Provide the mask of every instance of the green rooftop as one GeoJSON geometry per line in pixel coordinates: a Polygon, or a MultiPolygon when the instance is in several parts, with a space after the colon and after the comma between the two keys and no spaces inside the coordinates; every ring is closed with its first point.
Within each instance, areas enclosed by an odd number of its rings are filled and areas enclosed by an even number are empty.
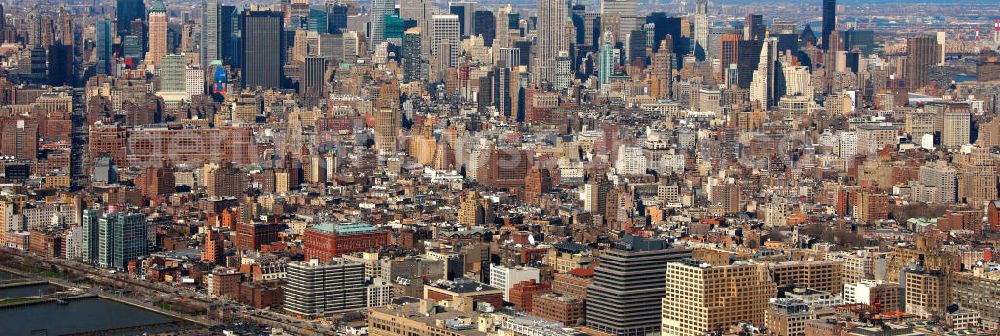
{"type": "Polygon", "coordinates": [[[317,225],[312,227],[313,229],[329,233],[346,234],[353,234],[373,232],[377,231],[377,228],[367,223],[346,223],[336,224],[329,223],[317,225]]]}

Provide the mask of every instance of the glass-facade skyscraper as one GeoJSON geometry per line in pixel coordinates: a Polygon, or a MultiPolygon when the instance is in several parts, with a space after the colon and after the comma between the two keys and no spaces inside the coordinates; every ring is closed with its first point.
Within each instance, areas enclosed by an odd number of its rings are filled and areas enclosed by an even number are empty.
{"type": "Polygon", "coordinates": [[[113,38],[112,34],[113,28],[110,20],[96,20],[96,73],[106,75],[111,74],[112,67],[111,69],[112,50],[113,38]]]}
{"type": "Polygon", "coordinates": [[[131,33],[131,23],[135,20],[144,20],[146,16],[146,8],[143,0],[116,0],[116,25],[118,37],[123,37],[131,33]]]}
{"type": "Polygon", "coordinates": [[[249,11],[242,16],[242,69],[244,87],[251,88],[263,88],[276,89],[282,86],[284,49],[283,18],[281,12],[263,11],[249,11]]]}

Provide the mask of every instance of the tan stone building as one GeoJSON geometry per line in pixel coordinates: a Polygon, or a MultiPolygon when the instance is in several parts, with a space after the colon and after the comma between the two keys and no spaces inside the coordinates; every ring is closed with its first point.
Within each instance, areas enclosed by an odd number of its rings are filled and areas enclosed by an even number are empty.
{"type": "Polygon", "coordinates": [[[697,335],[743,322],[749,322],[759,326],[765,323],[765,311],[768,306],[768,300],[776,296],[776,287],[765,265],[743,263],[724,266],[714,266],[700,261],[689,260],[679,263],[669,263],[667,269],[667,284],[666,295],[662,302],[662,322],[661,331],[663,336],[690,336],[697,335]]]}
{"type": "Polygon", "coordinates": [[[827,260],[818,260],[814,261],[797,261],[783,262],[768,264],[767,266],[776,284],[780,286],[793,286],[803,288],[808,288],[827,292],[837,294],[842,291],[842,263],[839,261],[827,260]]]}
{"type": "Polygon", "coordinates": [[[368,316],[368,332],[370,336],[395,336],[399,335],[418,336],[484,336],[488,333],[477,330],[478,314],[449,311],[434,305],[430,300],[420,300],[420,302],[397,305],[392,305],[371,309],[368,316]]]}

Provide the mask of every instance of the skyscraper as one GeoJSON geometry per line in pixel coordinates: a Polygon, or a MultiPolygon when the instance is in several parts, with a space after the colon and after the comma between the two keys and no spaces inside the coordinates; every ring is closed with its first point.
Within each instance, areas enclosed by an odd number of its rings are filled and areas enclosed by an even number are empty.
{"type": "Polygon", "coordinates": [[[162,59],[162,63],[160,69],[160,91],[167,93],[186,93],[185,69],[186,71],[185,56],[177,54],[165,55],[162,59]]]}
{"type": "Polygon", "coordinates": [[[404,82],[409,82],[418,80],[423,77],[423,60],[421,50],[422,29],[419,27],[414,27],[409,29],[404,33],[401,60],[404,72],[404,82]]]}
{"type": "Polygon", "coordinates": [[[559,55],[556,60],[556,80],[554,84],[554,88],[560,91],[565,90],[569,87],[573,79],[572,62],[568,51],[560,51],[559,55]]]}
{"type": "MultiPolygon", "coordinates": [[[[450,15],[436,15],[432,16],[432,37],[431,54],[438,58],[439,63],[449,66],[454,66],[459,54],[460,44],[460,25],[458,15],[448,14],[450,15]]],[[[439,72],[444,69],[438,69],[439,72]]]]}
{"type": "Polygon", "coordinates": [[[496,38],[494,43],[501,48],[506,48],[510,47],[509,35],[509,22],[510,16],[508,15],[512,12],[512,8],[508,3],[508,5],[498,8],[495,13],[495,29],[496,38]]]}
{"type": "Polygon", "coordinates": [[[744,27],[745,31],[744,40],[750,40],[761,41],[765,38],[766,34],[766,27],[763,21],[762,15],[756,14],[748,14],[745,19],[744,27]]]}
{"type": "Polygon", "coordinates": [[[600,12],[602,20],[602,29],[612,31],[616,40],[611,43],[623,42],[628,33],[637,28],[637,4],[636,0],[601,0],[601,5],[600,12]]]}
{"type": "Polygon", "coordinates": [[[136,260],[148,253],[148,241],[146,217],[143,213],[115,209],[111,207],[98,221],[99,232],[98,237],[98,264],[102,267],[123,270],[127,268],[129,261],[136,260]]]}
{"type": "Polygon", "coordinates": [[[373,48],[385,41],[384,31],[385,33],[385,16],[394,14],[394,0],[374,0],[372,4],[372,8],[371,25],[370,29],[371,33],[370,40],[370,47],[373,48]]]}
{"type": "Polygon", "coordinates": [[[697,0],[696,5],[696,12],[694,16],[694,29],[695,55],[700,59],[704,59],[709,53],[709,42],[708,34],[709,36],[708,9],[708,0],[697,0]]]}
{"type": "Polygon", "coordinates": [[[401,118],[398,108],[383,107],[379,109],[374,113],[375,121],[375,147],[379,153],[388,154],[395,153],[397,137],[399,133],[399,129],[401,118]]]}
{"type": "Polygon", "coordinates": [[[829,49],[829,37],[832,31],[836,30],[836,0],[823,0],[822,15],[822,43],[825,49],[829,49]]]}
{"type": "Polygon", "coordinates": [[[760,49],[760,54],[757,67],[753,72],[750,87],[750,100],[752,104],[759,103],[759,107],[763,110],[775,105],[780,95],[784,93],[784,87],[777,89],[775,72],[780,70],[776,69],[777,42],[776,38],[771,37],[764,40],[762,47],[760,49]]]}
{"type": "Polygon", "coordinates": [[[96,37],[96,44],[95,48],[96,52],[96,73],[110,75],[111,73],[112,45],[113,41],[112,32],[112,25],[110,20],[97,20],[95,25],[96,37]]]}
{"type": "Polygon", "coordinates": [[[204,0],[202,5],[201,22],[201,43],[200,47],[201,55],[201,63],[207,70],[207,65],[213,61],[221,59],[220,51],[221,47],[220,28],[220,22],[221,6],[219,0],[204,0]]]}
{"type": "Polygon", "coordinates": [[[431,35],[431,23],[430,17],[434,11],[433,4],[428,0],[401,0],[399,12],[402,19],[417,20],[418,25],[421,29],[421,52],[425,54],[430,53],[431,35]]]}
{"type": "Polygon", "coordinates": [[[665,275],[668,262],[681,260],[691,256],[691,250],[671,248],[664,240],[645,239],[633,236],[626,236],[625,241],[603,252],[599,257],[600,262],[594,271],[594,279],[587,289],[587,303],[586,316],[587,326],[603,332],[615,335],[644,335],[659,331],[660,323],[661,299],[665,296],[667,283],[665,275]]]}
{"type": "Polygon", "coordinates": [[[614,39],[612,31],[607,31],[604,35],[603,42],[601,47],[598,62],[599,60],[598,75],[598,82],[600,90],[605,90],[610,81],[610,77],[617,62],[616,51],[618,50],[613,47],[614,39]]]}
{"type": "Polygon", "coordinates": [[[459,17],[460,29],[460,33],[463,38],[471,36],[474,28],[474,24],[475,2],[467,1],[454,1],[449,3],[449,13],[457,15],[459,17]]]}
{"type": "MultiPolygon", "coordinates": [[[[99,221],[102,215],[100,210],[92,209],[86,209],[82,211],[81,221],[83,231],[82,248],[82,254],[85,261],[90,262],[96,262],[99,256],[100,247],[100,230],[99,221]]],[[[110,161],[110,157],[104,156],[107,157],[110,161]]]]}
{"type": "Polygon", "coordinates": [[[942,140],[941,141],[942,145],[949,148],[958,148],[964,145],[970,144],[971,134],[971,114],[967,111],[948,111],[944,113],[943,122],[942,140]]]}
{"type": "Polygon", "coordinates": [[[759,64],[761,48],[763,47],[763,41],[755,40],[744,40],[738,42],[737,50],[738,54],[737,64],[738,72],[738,84],[740,88],[749,89],[752,81],[754,69],[755,71],[759,64]]]}
{"type": "Polygon", "coordinates": [[[473,31],[471,35],[482,36],[484,41],[484,46],[491,47],[496,36],[496,25],[494,13],[487,10],[480,10],[475,11],[473,27],[473,31]]]}
{"type": "Polygon", "coordinates": [[[319,98],[323,97],[325,80],[324,79],[326,71],[326,59],[321,57],[306,57],[304,62],[303,79],[301,82],[300,93],[303,97],[315,98],[319,98]]]}
{"type": "Polygon", "coordinates": [[[143,20],[146,16],[146,9],[143,0],[116,0],[116,25],[118,37],[122,37],[136,32],[131,32],[131,23],[135,20],[143,20]]]}
{"type": "Polygon", "coordinates": [[[241,21],[242,13],[236,6],[221,6],[220,13],[220,27],[219,32],[220,46],[219,55],[225,64],[235,67],[241,67],[241,21]]]}
{"type": "Polygon", "coordinates": [[[281,13],[269,11],[247,11],[242,17],[242,43],[243,83],[245,88],[253,88],[258,87],[275,89],[282,87],[284,46],[283,31],[283,19],[281,13]]]}
{"type": "Polygon", "coordinates": [[[907,45],[906,72],[905,79],[910,90],[915,90],[928,84],[928,68],[937,63],[938,51],[939,47],[934,37],[922,35],[920,36],[907,38],[907,45]]]}
{"type": "Polygon", "coordinates": [[[564,35],[566,31],[564,28],[569,17],[569,9],[566,1],[560,0],[537,0],[537,34],[538,48],[536,53],[537,57],[532,73],[534,82],[539,83],[544,82],[555,83],[555,64],[559,51],[568,50],[567,40],[564,35]]]}
{"type": "Polygon", "coordinates": [[[166,8],[162,1],[156,0],[150,6],[148,18],[148,52],[146,57],[146,61],[157,66],[161,63],[163,56],[167,55],[167,13],[166,8]]]}
{"type": "Polygon", "coordinates": [[[59,86],[71,84],[73,77],[73,50],[72,45],[65,45],[60,42],[50,46],[48,50],[48,84],[52,86],[59,86]]]}
{"type": "Polygon", "coordinates": [[[328,3],[326,8],[327,16],[327,31],[332,34],[342,34],[344,29],[347,27],[347,15],[348,7],[344,4],[338,2],[336,3],[328,3]]]}

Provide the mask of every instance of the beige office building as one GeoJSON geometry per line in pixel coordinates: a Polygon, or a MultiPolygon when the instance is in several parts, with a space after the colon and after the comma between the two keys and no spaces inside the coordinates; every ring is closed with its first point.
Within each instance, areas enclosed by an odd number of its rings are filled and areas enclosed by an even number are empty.
{"type": "Polygon", "coordinates": [[[776,297],[776,287],[766,266],[762,264],[737,264],[722,266],[714,266],[700,261],[689,260],[667,264],[667,284],[666,295],[662,301],[662,322],[661,331],[663,336],[686,336],[701,335],[710,331],[735,325],[741,322],[749,322],[755,325],[763,325],[765,321],[765,311],[768,307],[770,298],[776,297]]]}

